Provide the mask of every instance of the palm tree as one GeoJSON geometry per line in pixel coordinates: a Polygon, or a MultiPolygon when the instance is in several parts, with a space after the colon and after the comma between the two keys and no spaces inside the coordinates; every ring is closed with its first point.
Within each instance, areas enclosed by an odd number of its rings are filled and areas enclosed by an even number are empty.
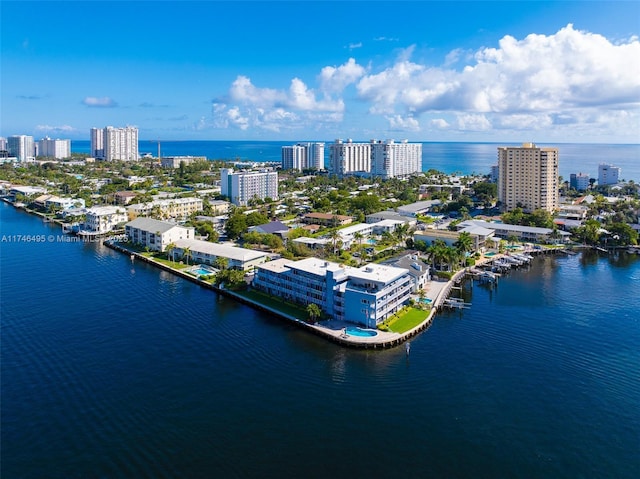
{"type": "Polygon", "coordinates": [[[455,244],[455,246],[460,254],[464,258],[467,252],[473,249],[474,242],[473,238],[470,233],[466,232],[460,232],[458,239],[455,244]]]}
{"type": "Polygon", "coordinates": [[[169,259],[170,254],[171,256],[172,262],[176,263],[175,262],[175,258],[174,251],[175,253],[176,244],[173,242],[172,242],[168,244],[165,251],[166,251],[167,255],[167,259],[169,259]]]}
{"type": "Polygon", "coordinates": [[[334,229],[329,232],[329,237],[332,241],[333,249],[333,254],[336,255],[337,253],[337,248],[338,240],[340,239],[340,235],[337,229],[334,229]]]}
{"type": "Polygon", "coordinates": [[[228,267],[228,258],[227,258],[219,256],[215,259],[214,263],[217,269],[222,270],[226,270],[228,267]]]}
{"type": "Polygon", "coordinates": [[[306,310],[308,314],[311,321],[314,322],[319,318],[321,314],[321,310],[317,304],[313,303],[309,303],[307,306],[306,310]]]}
{"type": "Polygon", "coordinates": [[[512,246],[518,241],[518,237],[514,234],[512,234],[507,237],[507,240],[510,244],[512,246]]]}
{"type": "Polygon", "coordinates": [[[432,245],[427,248],[427,251],[430,256],[436,270],[441,270],[440,266],[445,260],[447,255],[446,250],[447,247],[443,240],[436,240],[432,245]]]}
{"type": "Polygon", "coordinates": [[[185,247],[183,251],[183,259],[185,259],[188,266],[189,262],[189,259],[192,258],[192,253],[190,248],[189,247],[185,247]]]}
{"type": "MultiPolygon", "coordinates": [[[[397,226],[395,230],[395,235],[399,243],[401,244],[406,241],[410,234],[410,228],[408,224],[407,223],[403,223],[403,224],[397,226]]],[[[406,247],[406,242],[405,245],[406,247]]]]}

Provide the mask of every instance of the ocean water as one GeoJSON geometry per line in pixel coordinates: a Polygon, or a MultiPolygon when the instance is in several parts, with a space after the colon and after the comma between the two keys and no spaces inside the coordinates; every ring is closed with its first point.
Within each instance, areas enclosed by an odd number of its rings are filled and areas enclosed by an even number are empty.
{"type": "MultiPolygon", "coordinates": [[[[559,147],[559,174],[568,181],[571,173],[586,173],[597,179],[599,163],[612,164],[621,168],[621,178],[640,182],[640,145],[584,144],[537,144],[542,147],[550,146],[559,147]]],[[[434,169],[448,174],[453,173],[469,174],[473,173],[488,174],[492,165],[497,164],[497,147],[502,146],[517,146],[517,144],[479,143],[451,143],[423,142],[423,171],[434,169]]],[[[281,162],[281,147],[296,142],[260,141],[161,141],[161,156],[185,155],[204,156],[210,159],[265,161],[281,162]]],[[[139,148],[140,154],[149,153],[157,155],[157,142],[140,140],[139,148]]],[[[72,141],[72,151],[80,153],[88,153],[90,149],[89,141],[72,141]]],[[[325,161],[328,165],[328,148],[325,152],[326,157],[325,161]]]]}
{"type": "Polygon", "coordinates": [[[623,254],[608,257],[590,253],[537,259],[529,269],[510,273],[493,290],[466,282],[460,295],[473,306],[468,310],[438,315],[431,327],[414,339],[408,359],[403,348],[384,351],[346,350],[279,320],[94,243],[66,242],[58,227],[0,203],[1,429],[1,478],[222,478],[269,477],[343,478],[363,477],[530,478],[637,478],[640,471],[640,257],[623,254]]]}

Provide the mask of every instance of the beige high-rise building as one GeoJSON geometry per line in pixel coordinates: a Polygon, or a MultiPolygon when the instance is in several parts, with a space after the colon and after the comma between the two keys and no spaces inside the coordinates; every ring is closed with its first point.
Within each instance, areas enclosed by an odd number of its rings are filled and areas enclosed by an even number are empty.
{"type": "Polygon", "coordinates": [[[498,198],[502,205],[503,210],[510,211],[518,207],[522,208],[526,213],[541,209],[552,212],[558,208],[558,148],[540,148],[532,143],[523,143],[522,147],[498,147],[498,167],[499,171],[498,186],[498,198]]]}

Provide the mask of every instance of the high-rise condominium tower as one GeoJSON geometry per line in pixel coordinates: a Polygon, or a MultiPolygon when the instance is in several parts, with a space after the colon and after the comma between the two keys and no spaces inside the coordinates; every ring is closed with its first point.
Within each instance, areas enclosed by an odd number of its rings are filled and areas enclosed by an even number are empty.
{"type": "Polygon", "coordinates": [[[534,143],[523,143],[522,147],[498,147],[498,166],[499,170],[498,189],[498,198],[506,212],[518,207],[529,213],[540,208],[552,213],[558,206],[558,148],[538,148],[534,143]]]}
{"type": "Polygon", "coordinates": [[[321,142],[315,143],[299,143],[295,145],[282,147],[282,169],[294,169],[300,171],[307,169],[312,169],[319,170],[324,169],[324,148],[325,144],[321,142]]]}

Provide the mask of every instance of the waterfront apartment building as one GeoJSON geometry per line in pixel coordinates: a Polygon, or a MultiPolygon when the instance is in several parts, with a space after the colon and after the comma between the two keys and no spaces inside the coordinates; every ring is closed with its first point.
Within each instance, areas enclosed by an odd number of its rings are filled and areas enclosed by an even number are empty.
{"type": "Polygon", "coordinates": [[[256,199],[264,200],[265,198],[278,199],[278,173],[274,171],[256,171],[236,172],[231,168],[221,169],[221,194],[228,197],[233,204],[240,206],[246,206],[251,200],[256,199]]]}
{"type": "Polygon", "coordinates": [[[340,139],[336,139],[333,143],[329,145],[329,155],[330,173],[340,176],[350,174],[370,174],[371,170],[371,143],[354,143],[350,138],[345,142],[340,139]]]}
{"type": "Polygon", "coordinates": [[[570,183],[569,181],[570,188],[574,189],[578,191],[586,191],[589,187],[590,183],[590,179],[588,174],[582,173],[571,173],[570,176],[570,183]]]}
{"type": "Polygon", "coordinates": [[[102,129],[94,128],[91,129],[91,155],[96,158],[103,159],[107,161],[121,160],[124,161],[135,161],[139,160],[138,142],[138,129],[134,127],[121,127],[119,128],[108,126],[102,129]]]}
{"type": "Polygon", "coordinates": [[[369,328],[374,328],[401,308],[410,299],[413,283],[408,270],[387,265],[371,264],[358,268],[341,265],[316,258],[308,258],[298,261],[279,259],[259,265],[252,284],[254,288],[303,306],[314,303],[330,318],[359,324],[369,328]]]}
{"type": "Polygon", "coordinates": [[[38,141],[37,146],[37,156],[59,159],[70,158],[71,156],[71,140],[67,139],[53,139],[46,137],[38,141]]]}
{"type": "Polygon", "coordinates": [[[164,252],[168,245],[182,239],[194,239],[195,235],[195,227],[184,227],[176,224],[149,218],[140,217],[128,222],[125,226],[125,232],[131,242],[148,248],[153,251],[164,252]]]}
{"type": "Polygon", "coordinates": [[[385,179],[397,177],[407,177],[413,175],[422,171],[422,143],[409,143],[407,140],[397,143],[393,140],[380,141],[376,140],[371,140],[371,175],[385,179]]]}
{"type": "Polygon", "coordinates": [[[621,169],[613,165],[607,164],[600,164],[598,167],[598,185],[602,186],[607,185],[616,185],[619,181],[621,169]]]}
{"type": "Polygon", "coordinates": [[[126,208],[131,217],[146,216],[157,216],[162,219],[186,220],[191,214],[199,212],[203,210],[203,199],[195,197],[188,197],[184,198],[179,198],[156,200],[146,203],[131,204],[126,208]]]}
{"type": "Polygon", "coordinates": [[[16,135],[8,137],[7,148],[9,155],[15,157],[18,162],[33,161],[35,160],[35,146],[33,137],[25,135],[16,135]]]}
{"type": "Polygon", "coordinates": [[[498,186],[498,198],[504,210],[509,211],[520,206],[526,213],[541,209],[551,213],[557,209],[559,200],[558,183],[558,163],[559,157],[557,148],[540,148],[532,143],[523,143],[522,147],[498,147],[498,156],[499,177],[498,186]]]}
{"type": "Polygon", "coordinates": [[[116,229],[122,224],[126,223],[128,220],[128,215],[124,208],[113,206],[98,206],[87,209],[84,225],[89,232],[100,234],[107,233],[116,229]]]}
{"type": "Polygon", "coordinates": [[[309,143],[298,143],[295,145],[282,147],[282,169],[291,169],[301,171],[309,169],[318,170],[324,169],[325,144],[321,142],[309,143]]]}
{"type": "Polygon", "coordinates": [[[214,243],[202,240],[190,239],[182,239],[175,241],[175,253],[176,257],[184,258],[186,256],[190,256],[192,262],[202,264],[211,265],[215,266],[218,258],[226,259],[227,268],[243,271],[252,271],[254,268],[268,260],[268,254],[264,252],[224,244],[214,243]]]}

